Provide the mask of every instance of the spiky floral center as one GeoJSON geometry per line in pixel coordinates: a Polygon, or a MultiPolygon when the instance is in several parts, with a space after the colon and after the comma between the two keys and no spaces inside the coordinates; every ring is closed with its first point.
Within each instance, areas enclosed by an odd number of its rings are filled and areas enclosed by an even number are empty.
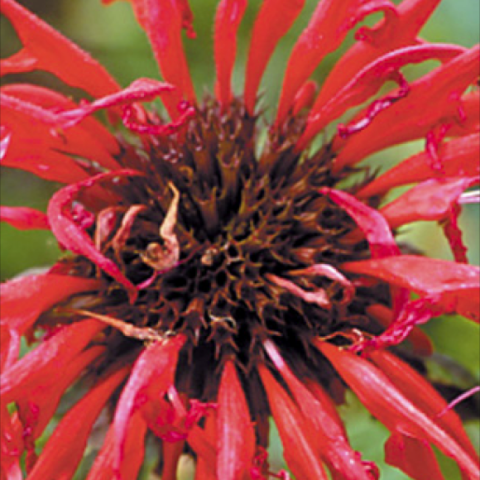
{"type": "Polygon", "coordinates": [[[295,151],[294,146],[303,125],[303,118],[290,118],[281,130],[271,133],[258,125],[258,118],[250,116],[239,101],[233,103],[228,112],[222,112],[214,101],[206,101],[180,138],[156,137],[147,157],[144,152],[126,148],[120,159],[124,166],[144,171],[146,177],[134,178],[123,193],[125,204],[106,208],[98,214],[90,232],[102,253],[115,261],[126,276],[136,285],[146,283],[134,305],[128,305],[121,287],[110,282],[101,300],[95,301],[97,311],[138,327],[152,329],[161,334],[182,332],[188,334],[197,353],[205,351],[217,358],[233,353],[241,365],[248,366],[262,341],[270,336],[307,350],[311,336],[324,335],[356,325],[364,312],[362,297],[345,300],[344,285],[331,275],[317,275],[303,271],[311,265],[320,264],[333,268],[344,261],[367,255],[366,244],[354,240],[351,233],[355,226],[347,214],[318,190],[336,185],[345,173],[334,176],[331,171],[333,156],[326,145],[311,156],[295,151]],[[178,244],[176,258],[160,257],[171,247],[165,231],[168,227],[171,242],[178,244]]]}

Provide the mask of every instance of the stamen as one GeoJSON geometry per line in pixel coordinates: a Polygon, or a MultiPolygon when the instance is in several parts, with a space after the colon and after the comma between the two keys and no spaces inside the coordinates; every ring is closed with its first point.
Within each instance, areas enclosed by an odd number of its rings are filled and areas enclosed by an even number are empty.
{"type": "Polygon", "coordinates": [[[473,387],[467,391],[460,395],[446,406],[438,415],[437,413],[437,417],[441,417],[445,415],[448,411],[452,409],[457,405],[463,401],[479,392],[480,392],[480,385],[476,385],[478,386],[473,387]]]}

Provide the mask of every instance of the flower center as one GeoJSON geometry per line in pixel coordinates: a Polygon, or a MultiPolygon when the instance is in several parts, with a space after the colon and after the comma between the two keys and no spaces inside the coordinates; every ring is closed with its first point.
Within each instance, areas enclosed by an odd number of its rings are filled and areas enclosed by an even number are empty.
{"type": "Polygon", "coordinates": [[[342,177],[342,173],[332,176],[331,169],[332,155],[326,145],[310,156],[293,148],[303,127],[303,118],[288,118],[282,130],[273,133],[259,127],[259,119],[248,115],[242,103],[235,101],[226,113],[213,101],[206,101],[179,138],[157,137],[147,151],[126,149],[121,160],[125,166],[146,172],[145,178],[133,178],[125,195],[126,205],[105,208],[98,214],[92,235],[103,254],[115,261],[132,283],[143,286],[134,305],[127,305],[121,286],[108,285],[100,312],[137,326],[152,329],[160,333],[181,332],[189,334],[194,345],[214,351],[216,356],[233,351],[241,363],[247,364],[254,356],[256,345],[270,335],[306,346],[311,335],[329,335],[347,324],[355,326],[363,312],[361,298],[352,295],[352,286],[335,268],[342,262],[368,255],[367,246],[350,235],[355,226],[346,213],[318,190],[322,187],[333,187],[342,177]]]}

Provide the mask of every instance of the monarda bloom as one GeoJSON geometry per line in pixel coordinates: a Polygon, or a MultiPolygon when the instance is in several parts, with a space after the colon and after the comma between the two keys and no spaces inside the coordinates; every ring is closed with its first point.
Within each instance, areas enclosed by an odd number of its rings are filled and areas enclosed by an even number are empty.
{"type": "Polygon", "coordinates": [[[175,479],[180,460],[186,455],[194,459],[196,480],[326,479],[371,480],[379,477],[378,467],[351,447],[336,408],[348,388],[391,433],[385,445],[386,461],[417,480],[443,479],[434,448],[455,461],[465,479],[479,479],[477,456],[456,413],[426,380],[422,359],[431,350],[428,338],[417,326],[444,314],[457,314],[479,321],[479,269],[469,265],[457,220],[462,204],[476,199],[470,188],[478,181],[479,92],[477,87],[479,49],[420,41],[418,32],[438,3],[434,0],[403,0],[398,6],[387,0],[321,0],[294,46],[287,65],[278,105],[270,107],[259,101],[259,84],[272,52],[302,10],[303,0],[264,0],[259,6],[251,37],[243,91],[231,91],[238,28],[246,8],[246,0],[220,0],[214,22],[215,92],[201,100],[195,94],[182,45],[182,30],[194,37],[192,13],[186,0],[131,0],[137,18],[150,40],[163,80],[140,78],[124,89],[93,58],[13,0],[1,0],[1,10],[18,34],[24,48],[1,62],[4,75],[43,69],[86,95],[76,101],[49,89],[31,84],[8,84],[1,89],[2,164],[63,184],[50,200],[46,214],[28,207],[2,207],[2,219],[21,229],[49,229],[66,254],[46,272],[21,276],[2,284],[1,357],[1,466],[3,479],[56,480],[72,479],[95,433],[99,449],[88,470],[88,480],[136,479],[146,459],[156,455],[155,471],[164,480],[175,479]],[[399,228],[422,219],[441,223],[455,260],[433,259],[395,240],[399,228]],[[376,151],[416,139],[425,139],[425,148],[379,176],[374,174],[361,162],[376,151]],[[318,89],[309,77],[326,56],[353,30],[356,40],[318,89]],[[269,428],[276,424],[288,470],[274,472],[268,462],[269,428]],[[405,66],[436,60],[430,71],[410,82],[400,73],[405,66]],[[41,450],[37,441],[51,421],[61,400],[63,415],[41,450]],[[372,28],[357,25],[374,11],[383,15],[372,28]],[[393,200],[385,198],[392,189],[409,185],[393,200]],[[19,359],[21,338],[33,346],[19,359]],[[150,102],[162,100],[165,112],[150,102]]]}

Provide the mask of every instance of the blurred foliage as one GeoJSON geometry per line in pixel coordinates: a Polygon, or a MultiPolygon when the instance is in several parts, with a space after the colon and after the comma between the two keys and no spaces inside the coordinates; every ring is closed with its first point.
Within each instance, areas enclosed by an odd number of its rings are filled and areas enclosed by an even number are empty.
{"type": "MultiPolygon", "coordinates": [[[[138,77],[159,78],[157,67],[145,36],[132,15],[128,2],[117,2],[107,8],[102,6],[100,0],[51,0],[23,0],[22,3],[98,59],[122,85],[126,86],[138,77]]],[[[36,231],[22,232],[2,223],[0,233],[0,276],[3,281],[27,269],[51,265],[61,253],[50,232],[36,231]]],[[[424,327],[433,340],[436,350],[458,362],[474,380],[479,377],[479,328],[459,317],[433,319],[424,327]]],[[[444,0],[422,32],[422,37],[435,42],[448,42],[471,46],[479,41],[479,0],[444,0]]],[[[185,44],[190,67],[199,98],[212,90],[214,79],[213,46],[213,19],[217,0],[190,0],[195,17],[194,26],[198,37],[194,40],[186,39],[185,44]]],[[[348,400],[348,407],[342,407],[341,412],[347,423],[353,446],[364,453],[363,458],[378,462],[386,480],[399,480],[407,478],[396,470],[384,465],[381,445],[387,437],[385,429],[368,415],[352,395],[348,400]]],[[[60,185],[40,180],[25,172],[2,169],[0,197],[2,205],[25,205],[45,211],[49,196],[60,185]]],[[[306,24],[317,2],[309,0],[303,12],[290,31],[280,42],[272,58],[262,83],[262,102],[266,107],[267,116],[272,114],[271,106],[276,104],[287,59],[295,40],[306,24]]],[[[403,229],[399,238],[417,245],[430,256],[451,259],[451,253],[438,225],[424,222],[411,227],[403,229]]],[[[252,24],[260,1],[250,1],[239,31],[238,55],[234,73],[234,90],[238,93],[242,91],[244,70],[252,24]]],[[[471,262],[479,264],[479,205],[465,205],[460,219],[471,262]]],[[[372,159],[372,164],[384,169],[424,147],[420,141],[405,146],[386,150],[372,159]]],[[[7,77],[6,81],[30,81],[51,87],[79,99],[79,92],[66,86],[48,74],[37,72],[32,74],[7,77]]],[[[2,17],[0,33],[1,56],[5,57],[20,48],[20,44],[8,22],[2,17]]],[[[352,35],[337,53],[328,56],[313,75],[320,84],[336,60],[352,41],[352,35]]],[[[281,445],[275,437],[272,443],[272,460],[274,468],[280,468],[281,445]]],[[[468,427],[478,444],[477,423],[468,427]]],[[[449,471],[446,479],[458,478],[458,472],[449,471]]],[[[375,14],[366,24],[375,23],[381,17],[375,14]]],[[[436,371],[440,378],[455,374],[436,371]]]]}

